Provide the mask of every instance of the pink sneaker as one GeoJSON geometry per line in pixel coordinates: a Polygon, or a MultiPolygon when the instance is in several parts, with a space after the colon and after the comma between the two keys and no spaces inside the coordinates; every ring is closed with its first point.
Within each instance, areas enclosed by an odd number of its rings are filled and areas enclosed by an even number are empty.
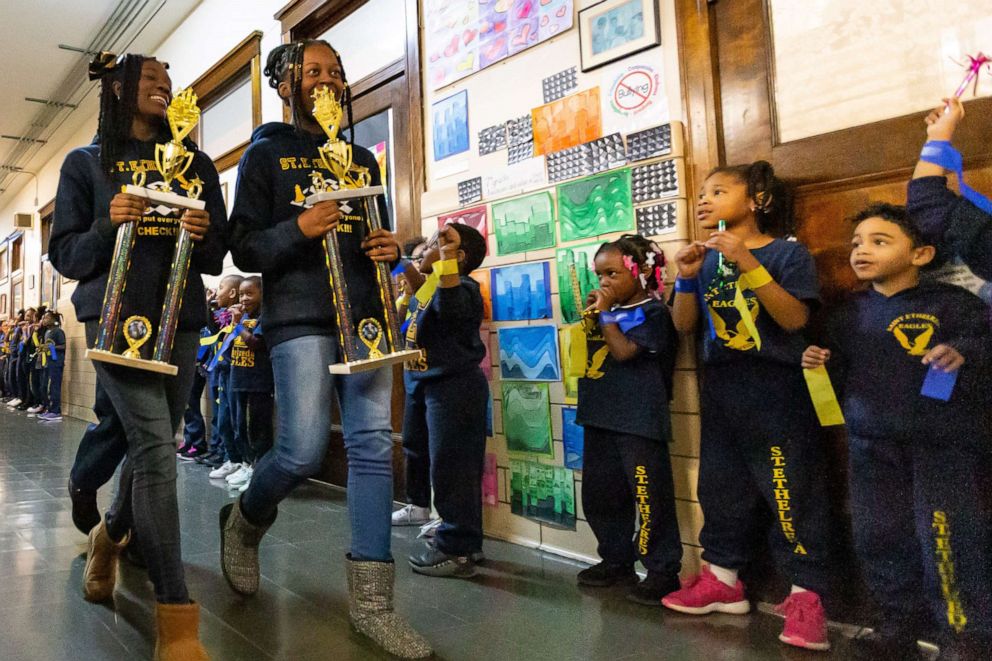
{"type": "Polygon", "coordinates": [[[775,608],[775,612],[786,617],[783,631],[779,638],[784,643],[798,647],[812,650],[825,651],[830,649],[830,644],[827,637],[826,616],[819,597],[815,592],[804,591],[791,594],[788,598],[775,608]]]}
{"type": "Polygon", "coordinates": [[[750,604],[745,597],[743,584],[739,579],[734,587],[727,586],[714,575],[708,566],[704,565],[700,574],[688,580],[681,589],[662,598],[662,604],[670,609],[687,614],[700,615],[716,612],[744,615],[750,611],[750,604]]]}

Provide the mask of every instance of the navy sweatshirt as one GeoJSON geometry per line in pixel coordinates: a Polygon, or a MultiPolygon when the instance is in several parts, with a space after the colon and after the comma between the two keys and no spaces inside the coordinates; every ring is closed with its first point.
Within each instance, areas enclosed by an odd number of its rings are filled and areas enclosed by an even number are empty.
{"type": "Polygon", "coordinates": [[[942,283],[926,283],[887,297],[872,289],[856,294],[828,317],[826,345],[833,352],[828,365],[842,393],[845,419],[851,432],[859,436],[882,437],[921,433],[935,435],[952,430],[960,423],[975,419],[987,399],[983,377],[988,374],[990,347],[986,306],[979,298],[960,288],[942,283]],[[958,350],[965,358],[950,400],[946,402],[922,396],[920,392],[929,367],[921,363],[923,356],[938,344],[949,344],[958,350]]]}
{"type": "Polygon", "coordinates": [[[936,245],[944,256],[958,255],[976,275],[986,280],[992,280],[992,217],[967,200],[947,188],[947,178],[942,176],[931,176],[914,179],[909,182],[907,197],[907,210],[928,244],[936,245]]]}
{"type": "Polygon", "coordinates": [[[409,378],[422,379],[467,372],[474,369],[481,369],[480,364],[486,353],[479,331],[483,316],[483,303],[478,283],[466,276],[460,276],[460,286],[445,288],[438,286],[434,295],[423,308],[419,308],[417,298],[411,298],[409,311],[412,318],[406,330],[407,347],[423,350],[423,358],[409,362],[405,365],[409,378]]]}
{"type": "MultiPolygon", "coordinates": [[[[53,266],[62,275],[79,281],[72,298],[78,320],[85,321],[99,320],[117,233],[109,218],[110,201],[123,185],[132,183],[132,173],[143,159],[149,166],[145,186],[152,188],[164,185],[154,165],[155,141],[130,140],[123,156],[108,178],[101,169],[99,143],[71,150],[63,163],[58,186],[49,254],[53,266]]],[[[179,228],[182,211],[154,206],[147,208],[135,232],[135,241],[122,304],[121,321],[134,314],[146,316],[157,329],[179,228]]],[[[198,332],[208,318],[201,274],[220,275],[225,254],[226,211],[215,168],[209,157],[198,149],[185,176],[189,181],[198,176],[203,182],[202,198],[210,215],[210,227],[204,240],[195,244],[178,322],[178,330],[198,332]]],[[[186,195],[175,180],[172,184],[173,192],[186,195]]],[[[142,349],[154,346],[154,333],[142,349]]]]}
{"type": "MultiPolygon", "coordinates": [[[[317,148],[326,142],[326,136],[311,134],[288,124],[275,122],[262,125],[253,132],[251,144],[240,161],[235,201],[231,216],[231,249],[235,264],[245,272],[261,272],[265,283],[262,306],[265,311],[266,343],[270,350],[281,342],[301,336],[335,334],[336,322],[327,265],[321,238],[307,239],[300,229],[296,219],[307,209],[303,199],[314,192],[310,172],[320,171],[327,180],[334,180],[333,173],[323,168],[317,148]]],[[[382,316],[382,303],[377,286],[374,263],[366,256],[360,245],[367,232],[367,220],[358,203],[350,202],[351,212],[343,208],[344,216],[337,233],[354,320],[382,316]]],[[[353,162],[370,170],[372,186],[381,185],[378,163],[367,149],[355,145],[353,152],[353,162]]],[[[380,195],[378,202],[382,227],[390,229],[384,198],[380,195]]]]}

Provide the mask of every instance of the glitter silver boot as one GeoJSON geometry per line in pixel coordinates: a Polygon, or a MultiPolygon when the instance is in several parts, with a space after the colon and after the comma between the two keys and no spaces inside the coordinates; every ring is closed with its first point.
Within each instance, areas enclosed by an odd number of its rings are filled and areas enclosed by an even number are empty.
{"type": "Polygon", "coordinates": [[[220,512],[221,546],[221,559],[223,574],[231,587],[237,592],[244,595],[251,595],[258,591],[260,574],[258,556],[258,546],[265,533],[275,520],[275,516],[265,525],[257,526],[247,521],[242,514],[240,500],[224,506],[220,512]]]}
{"type": "Polygon", "coordinates": [[[393,610],[393,589],[395,577],[395,564],[391,562],[355,561],[347,557],[347,571],[349,591],[349,615],[354,628],[391,654],[404,659],[420,659],[430,657],[433,653],[430,644],[393,610]]]}

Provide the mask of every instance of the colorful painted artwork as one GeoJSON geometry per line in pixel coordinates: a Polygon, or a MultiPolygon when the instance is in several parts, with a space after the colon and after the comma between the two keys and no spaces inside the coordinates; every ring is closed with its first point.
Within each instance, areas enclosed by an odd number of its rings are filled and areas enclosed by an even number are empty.
{"type": "Polygon", "coordinates": [[[576,408],[564,407],[562,411],[562,422],[564,453],[564,464],[567,469],[582,470],[582,464],[584,441],[584,428],[576,423],[576,408]]]}
{"type": "Polygon", "coordinates": [[[435,90],[498,62],[570,29],[574,22],[574,0],[425,0],[424,9],[427,78],[430,89],[435,90]]]}
{"type": "Polygon", "coordinates": [[[635,219],[631,194],[631,173],[629,168],[609,172],[562,184],[557,187],[558,211],[561,228],[561,241],[567,241],[593,237],[607,233],[633,230],[635,219]]]}
{"type": "Polygon", "coordinates": [[[496,506],[498,501],[498,473],[497,458],[495,454],[487,453],[485,456],[482,480],[482,496],[483,504],[489,506],[496,506]]]}
{"type": "Polygon", "coordinates": [[[562,377],[558,358],[557,331],[555,325],[539,325],[535,326],[510,327],[497,329],[499,348],[501,379],[519,379],[535,381],[558,381],[562,377]]]}
{"type": "Polygon", "coordinates": [[[598,139],[602,136],[602,123],[599,87],[595,87],[534,108],[531,113],[535,156],[545,155],[598,139]]]}
{"type": "Polygon", "coordinates": [[[511,512],[553,526],[571,530],[575,530],[575,496],[573,471],[566,468],[527,461],[511,460],[511,512]]]}
{"type": "Polygon", "coordinates": [[[563,382],[565,403],[572,404],[577,404],[578,392],[578,379],[585,375],[587,360],[587,346],[585,333],[580,324],[572,324],[559,329],[559,343],[561,354],[562,382],[563,382]]]}
{"type": "Polygon", "coordinates": [[[478,231],[486,241],[487,246],[486,253],[488,255],[488,235],[489,231],[487,206],[483,205],[438,216],[438,229],[449,223],[453,222],[467,225],[472,227],[478,231]]]}
{"type": "Polygon", "coordinates": [[[456,154],[462,153],[469,150],[469,129],[468,118],[467,89],[434,103],[432,107],[432,113],[434,160],[439,161],[456,154]]]}
{"type": "Polygon", "coordinates": [[[493,321],[514,321],[536,319],[549,319],[553,317],[551,302],[550,270],[548,261],[501,267],[491,268],[492,282],[492,290],[493,321]]]}
{"type": "Polygon", "coordinates": [[[594,265],[594,256],[602,243],[593,243],[558,249],[556,255],[556,268],[560,310],[564,323],[577,323],[580,319],[580,310],[584,309],[585,299],[590,292],[599,287],[594,265]],[[576,301],[575,289],[578,288],[579,301],[576,301]]]}
{"type": "Polygon", "coordinates": [[[480,269],[470,273],[469,277],[478,283],[483,303],[483,316],[484,320],[492,320],[492,308],[491,291],[490,287],[491,277],[488,269],[480,269]]]}
{"type": "Polygon", "coordinates": [[[501,389],[502,399],[503,432],[506,439],[508,452],[538,454],[553,457],[554,453],[552,446],[549,391],[547,383],[516,382],[504,381],[501,389]]]}
{"type": "Polygon", "coordinates": [[[533,194],[494,203],[492,207],[493,227],[496,238],[498,255],[505,255],[555,246],[554,206],[550,192],[539,192],[533,194]]]}

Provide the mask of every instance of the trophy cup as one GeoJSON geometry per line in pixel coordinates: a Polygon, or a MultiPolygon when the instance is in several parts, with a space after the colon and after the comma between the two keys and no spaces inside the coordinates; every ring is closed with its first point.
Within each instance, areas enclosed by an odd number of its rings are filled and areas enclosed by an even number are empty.
{"type": "MultiPolygon", "coordinates": [[[[98,333],[94,348],[87,350],[86,357],[94,360],[141,369],[168,375],[176,375],[179,368],[169,363],[183,293],[186,285],[193,245],[189,232],[180,227],[151,358],[142,358],[141,349],[153,336],[153,323],[145,316],[133,315],[123,321],[122,337],[128,348],[121,353],[115,353],[114,346],[118,339],[121,307],[132,256],[137,222],[127,222],[119,226],[102,309],[98,333]]],[[[171,208],[203,210],[206,202],[198,199],[202,191],[203,182],[198,177],[188,181],[183,177],[194,159],[194,153],[186,149],[182,143],[199,121],[200,111],[196,104],[197,98],[190,88],[175,94],[167,110],[167,118],[172,137],[171,142],[156,145],[155,165],[163,180],[165,190],[145,188],[146,170],[135,170],[131,185],[123,186],[121,191],[171,208]],[[175,179],[187,195],[171,193],[171,184],[175,179]]]]}
{"type": "MultiPolygon", "coordinates": [[[[404,349],[397,313],[392,301],[392,279],[388,266],[382,262],[374,262],[377,284],[383,311],[381,319],[371,315],[355,322],[341,258],[337,233],[335,228],[325,235],[323,242],[327,263],[340,343],[344,360],[328,367],[331,374],[349,374],[373,369],[418,358],[421,351],[404,349]],[[363,352],[358,342],[366,347],[363,352]]],[[[314,90],[314,117],[329,139],[318,150],[325,168],[334,174],[336,181],[326,180],[319,170],[309,173],[315,192],[305,199],[307,205],[332,200],[347,203],[357,203],[367,219],[366,228],[369,232],[382,228],[376,197],[385,193],[383,186],[369,186],[371,176],[367,168],[354,164],[351,145],[337,137],[343,113],[341,106],[325,86],[314,90]]]]}

